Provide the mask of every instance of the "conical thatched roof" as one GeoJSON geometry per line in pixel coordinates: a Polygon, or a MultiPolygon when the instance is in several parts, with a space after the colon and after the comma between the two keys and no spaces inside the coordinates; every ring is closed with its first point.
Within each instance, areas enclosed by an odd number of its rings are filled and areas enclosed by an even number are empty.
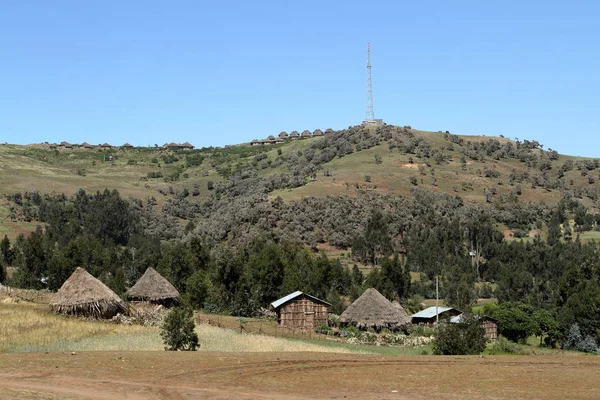
{"type": "Polygon", "coordinates": [[[374,288],[369,288],[363,294],[342,313],[340,320],[341,324],[354,325],[361,329],[366,329],[370,328],[379,329],[385,328],[392,329],[398,329],[408,324],[411,321],[406,312],[402,312],[397,308],[374,288]]]}
{"type": "Polygon", "coordinates": [[[128,306],[122,299],[109,288],[82,268],[78,267],[75,271],[64,283],[54,296],[50,304],[50,308],[57,313],[68,314],[87,317],[106,318],[110,318],[118,313],[122,313],[126,314],[128,311],[128,306]]]}
{"type": "Polygon", "coordinates": [[[160,301],[169,300],[177,298],[180,294],[176,288],[166,279],[151,267],[149,267],[135,285],[129,289],[127,293],[131,299],[145,301],[160,301]]]}
{"type": "Polygon", "coordinates": [[[393,306],[401,313],[403,317],[407,322],[407,323],[411,321],[411,317],[409,316],[407,312],[397,300],[394,300],[392,303],[393,306]]]}

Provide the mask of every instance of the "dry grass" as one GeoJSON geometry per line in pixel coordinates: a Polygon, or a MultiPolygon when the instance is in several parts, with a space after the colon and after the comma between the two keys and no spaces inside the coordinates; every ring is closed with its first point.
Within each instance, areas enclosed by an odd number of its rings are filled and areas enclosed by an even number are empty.
{"type": "Polygon", "coordinates": [[[146,331],[148,328],[133,326],[117,325],[101,321],[86,321],[52,314],[48,311],[47,306],[36,305],[27,303],[17,304],[0,304],[0,352],[25,351],[30,351],[51,349],[62,350],[70,350],[67,345],[76,341],[94,337],[137,333],[146,331]]]}
{"type": "MultiPolygon", "coordinates": [[[[49,351],[53,352],[90,351],[160,351],[164,349],[158,328],[132,325],[119,325],[104,321],[90,321],[55,315],[49,312],[45,306],[26,303],[10,304],[0,304],[0,353],[11,352],[40,352],[49,351]]],[[[301,341],[254,334],[241,334],[232,330],[201,324],[196,328],[201,346],[200,351],[239,352],[309,352],[354,353],[348,349],[324,346],[301,341]]]]}
{"type": "Polygon", "coordinates": [[[215,327],[203,324],[197,326],[196,331],[199,337],[201,345],[200,351],[215,352],[298,352],[343,353],[357,353],[348,349],[333,347],[329,347],[297,340],[292,340],[263,335],[249,334],[241,334],[232,330],[215,327]]]}

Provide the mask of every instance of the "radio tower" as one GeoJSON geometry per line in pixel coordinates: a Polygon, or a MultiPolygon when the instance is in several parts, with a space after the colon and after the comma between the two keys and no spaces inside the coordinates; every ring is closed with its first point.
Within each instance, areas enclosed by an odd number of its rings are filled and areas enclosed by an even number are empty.
{"type": "Polygon", "coordinates": [[[367,43],[367,81],[366,79],[367,87],[366,112],[365,121],[364,119],[363,124],[370,125],[381,125],[383,120],[375,120],[374,113],[372,85],[371,61],[370,52],[370,43],[367,43]]]}

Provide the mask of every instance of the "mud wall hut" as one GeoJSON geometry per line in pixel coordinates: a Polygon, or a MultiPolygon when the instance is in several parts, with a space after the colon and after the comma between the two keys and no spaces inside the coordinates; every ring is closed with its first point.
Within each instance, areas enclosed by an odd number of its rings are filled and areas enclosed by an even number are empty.
{"type": "Polygon", "coordinates": [[[304,293],[299,290],[272,303],[271,306],[277,314],[278,325],[284,327],[291,329],[304,330],[313,330],[321,324],[327,323],[328,317],[328,307],[332,305],[325,301],[304,293]]]}

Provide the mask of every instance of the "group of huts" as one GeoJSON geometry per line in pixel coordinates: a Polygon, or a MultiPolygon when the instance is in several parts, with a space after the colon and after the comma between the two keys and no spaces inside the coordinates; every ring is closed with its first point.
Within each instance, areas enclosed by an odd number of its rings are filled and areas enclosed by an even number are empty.
{"type": "MultiPolygon", "coordinates": [[[[95,149],[106,150],[118,149],[125,150],[134,149],[133,145],[126,143],[120,146],[114,146],[108,143],[93,145],[86,142],[79,144],[74,144],[64,141],[59,144],[53,143],[46,143],[46,145],[49,149],[64,150],[91,150],[95,149]]],[[[196,147],[187,141],[184,143],[176,143],[172,142],[163,144],[160,148],[166,150],[191,150],[196,147]]]]}
{"type": "MultiPolygon", "coordinates": [[[[448,307],[429,307],[410,316],[404,308],[396,301],[391,302],[374,288],[369,288],[341,314],[339,321],[341,325],[354,326],[362,330],[372,329],[379,331],[384,328],[392,331],[405,330],[410,324],[417,325],[432,326],[439,321],[446,321],[450,323],[460,323],[462,315],[461,311],[448,307]]],[[[328,308],[332,305],[327,302],[310,295],[297,291],[270,304],[277,316],[278,324],[282,327],[301,330],[313,330],[320,325],[327,324],[329,315],[328,308]]],[[[497,324],[495,320],[482,316],[481,321],[485,329],[488,341],[495,341],[497,337],[497,324]]]]}
{"type": "MultiPolygon", "coordinates": [[[[110,318],[118,314],[128,314],[130,306],[106,285],[79,266],[64,283],[51,300],[50,307],[56,313],[81,317],[102,318],[110,318]]],[[[152,268],[148,268],[140,279],[127,291],[127,296],[131,302],[145,302],[170,306],[178,302],[179,292],[171,283],[152,268]]]]}
{"type": "Polygon", "coordinates": [[[317,129],[312,132],[308,130],[305,130],[300,133],[295,130],[289,134],[284,131],[280,132],[277,137],[271,135],[266,138],[261,140],[257,139],[252,140],[249,144],[252,146],[258,146],[274,144],[278,144],[282,143],[287,140],[306,139],[304,138],[319,137],[323,136],[334,131],[330,128],[324,132],[320,129],[317,129]]]}
{"type": "MultiPolygon", "coordinates": [[[[440,320],[460,324],[462,316],[461,311],[448,307],[431,307],[409,316],[407,312],[397,301],[391,302],[374,288],[369,288],[342,313],[339,320],[341,325],[354,326],[362,330],[372,329],[379,331],[384,328],[394,331],[406,329],[410,324],[431,326],[440,320]]],[[[130,305],[103,283],[79,266],[55,294],[49,306],[56,313],[81,317],[102,318],[111,318],[118,314],[128,314],[130,305]]],[[[300,291],[296,291],[271,303],[271,307],[276,312],[278,325],[289,329],[314,331],[318,326],[328,323],[330,303],[300,291]]],[[[177,304],[180,293],[171,283],[152,268],[148,268],[140,279],[126,292],[130,302],[143,302],[163,305],[168,307],[177,304]]],[[[488,341],[495,341],[497,337],[497,322],[491,318],[481,317],[488,341]]]]}

